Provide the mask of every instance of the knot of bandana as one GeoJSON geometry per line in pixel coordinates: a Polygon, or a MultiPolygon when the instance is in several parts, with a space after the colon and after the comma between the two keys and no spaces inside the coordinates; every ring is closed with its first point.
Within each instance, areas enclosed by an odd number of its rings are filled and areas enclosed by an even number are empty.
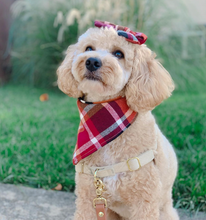
{"type": "Polygon", "coordinates": [[[96,20],[94,23],[95,26],[100,28],[103,27],[113,27],[117,32],[119,36],[121,36],[125,37],[127,41],[132,42],[130,43],[138,44],[140,45],[145,43],[147,39],[147,36],[145,34],[138,32],[134,32],[132,31],[127,27],[116,25],[112,23],[105,21],[100,21],[96,20]]]}

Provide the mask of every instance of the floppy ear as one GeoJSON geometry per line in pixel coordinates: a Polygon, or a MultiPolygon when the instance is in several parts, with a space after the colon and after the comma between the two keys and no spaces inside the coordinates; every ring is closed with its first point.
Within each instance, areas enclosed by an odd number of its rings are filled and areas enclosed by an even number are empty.
{"type": "Polygon", "coordinates": [[[79,90],[78,89],[78,83],[74,78],[71,71],[72,67],[72,63],[74,58],[75,52],[75,45],[71,45],[67,50],[65,59],[64,60],[57,70],[58,81],[57,81],[59,89],[65,93],[66,94],[72,97],[77,98],[82,96],[82,92],[79,90]]]}
{"type": "Polygon", "coordinates": [[[134,54],[134,59],[133,68],[130,79],[127,84],[125,93],[128,105],[132,109],[136,111],[145,111],[152,110],[156,106],[160,104],[163,100],[169,97],[174,89],[174,84],[172,79],[170,75],[159,62],[155,59],[156,55],[149,49],[144,45],[140,46],[136,46],[134,54]]]}

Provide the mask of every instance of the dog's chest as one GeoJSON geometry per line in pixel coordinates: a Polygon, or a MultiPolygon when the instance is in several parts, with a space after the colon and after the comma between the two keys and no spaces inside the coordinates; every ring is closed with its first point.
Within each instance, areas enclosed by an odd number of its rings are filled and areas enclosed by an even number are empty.
{"type": "MultiPolygon", "coordinates": [[[[135,196],[139,197],[139,194],[135,188],[138,187],[139,178],[137,176],[133,176],[127,172],[123,172],[125,173],[117,174],[114,176],[104,178],[103,181],[105,185],[105,193],[102,195],[105,196],[108,200],[109,208],[113,211],[119,215],[124,218],[126,218],[131,215],[130,214],[129,209],[130,211],[130,206],[126,204],[128,204],[129,194],[130,196],[132,192],[132,195],[136,194],[135,196]],[[131,185],[127,183],[131,182],[130,183],[134,184],[133,190],[132,188],[131,190],[131,185]]],[[[141,176],[142,175],[142,171],[135,171],[137,172],[141,172],[141,176]]]]}
{"type": "Polygon", "coordinates": [[[126,160],[132,157],[136,157],[142,153],[148,150],[152,149],[156,150],[157,142],[156,134],[155,123],[154,119],[150,112],[144,114],[139,114],[135,122],[128,128],[118,137],[114,140],[108,144],[101,148],[91,156],[89,160],[90,164],[94,162],[95,166],[106,166],[118,163],[126,160]]]}
{"type": "Polygon", "coordinates": [[[117,213],[121,216],[124,217],[128,216],[128,208],[126,204],[122,203],[122,198],[120,190],[119,190],[121,186],[121,182],[120,177],[119,179],[120,174],[117,174],[114,176],[104,178],[103,182],[105,183],[107,196],[110,198],[110,209],[117,213]]]}

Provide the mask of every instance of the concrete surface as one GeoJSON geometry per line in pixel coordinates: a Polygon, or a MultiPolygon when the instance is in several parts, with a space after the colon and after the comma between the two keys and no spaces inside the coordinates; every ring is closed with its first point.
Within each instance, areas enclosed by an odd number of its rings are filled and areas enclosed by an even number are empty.
{"type": "MultiPolygon", "coordinates": [[[[72,220],[75,209],[75,203],[74,205],[75,198],[75,194],[67,192],[55,191],[39,189],[35,189],[27,187],[11,185],[7,184],[0,184],[0,220],[72,220]]],[[[195,216],[190,216],[189,213],[183,210],[179,210],[180,216],[180,220],[206,220],[206,213],[199,213],[195,216]]]]}
{"type": "Polygon", "coordinates": [[[49,191],[41,189],[35,189],[27,187],[18,186],[6,184],[0,184],[0,220],[72,220],[72,217],[75,210],[75,206],[74,201],[75,201],[75,197],[73,193],[57,191],[49,191]]]}

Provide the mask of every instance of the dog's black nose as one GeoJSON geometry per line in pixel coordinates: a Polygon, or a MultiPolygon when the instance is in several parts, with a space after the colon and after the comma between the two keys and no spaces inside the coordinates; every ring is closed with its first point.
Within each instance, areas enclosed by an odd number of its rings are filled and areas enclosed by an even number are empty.
{"type": "Polygon", "coordinates": [[[102,63],[100,59],[98,58],[89,57],[91,58],[87,59],[85,64],[87,69],[92,72],[93,71],[95,71],[102,66],[102,63]]]}

